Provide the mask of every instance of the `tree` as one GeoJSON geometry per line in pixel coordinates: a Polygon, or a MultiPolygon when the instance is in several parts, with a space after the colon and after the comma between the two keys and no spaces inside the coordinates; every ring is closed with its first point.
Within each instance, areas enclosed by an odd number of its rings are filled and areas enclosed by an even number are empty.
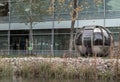
{"type": "Polygon", "coordinates": [[[73,8],[72,19],[71,23],[70,36],[70,42],[69,47],[70,54],[71,56],[71,52],[73,47],[73,43],[74,35],[73,37],[74,29],[75,22],[77,15],[77,0],[73,0],[73,8]]]}
{"type": "Polygon", "coordinates": [[[30,28],[29,26],[29,47],[30,53],[28,54],[32,54],[33,46],[33,25],[37,23],[35,22],[39,22],[44,21],[44,19],[43,21],[44,17],[48,15],[47,7],[48,3],[48,2],[44,0],[12,0],[11,6],[12,4],[11,9],[11,14],[12,16],[16,16],[18,18],[19,22],[22,22],[26,24],[29,24],[30,28]]]}

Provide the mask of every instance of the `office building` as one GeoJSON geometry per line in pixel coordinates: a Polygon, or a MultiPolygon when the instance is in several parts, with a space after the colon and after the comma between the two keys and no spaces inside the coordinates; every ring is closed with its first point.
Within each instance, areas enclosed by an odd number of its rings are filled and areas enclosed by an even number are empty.
{"type": "MultiPolygon", "coordinates": [[[[38,53],[43,53],[41,52],[45,53],[43,54],[50,53],[51,49],[55,51],[56,55],[58,53],[62,54],[69,49],[69,40],[71,23],[70,8],[68,9],[62,9],[63,7],[57,3],[54,3],[54,13],[48,15],[48,14],[45,15],[44,13],[39,16],[40,15],[39,11],[38,14],[33,14],[33,11],[32,13],[32,17],[35,18],[32,25],[33,29],[32,27],[33,33],[32,32],[33,40],[33,49],[38,53]],[[39,17],[44,16],[41,18],[39,17]],[[56,10],[59,9],[61,10],[56,10]],[[36,19],[39,18],[41,19],[36,19]]],[[[28,0],[28,2],[21,2],[25,0],[1,0],[0,3],[0,47],[0,51],[5,53],[6,51],[8,54],[9,50],[12,54],[13,51],[24,51],[28,50],[29,44],[30,24],[28,20],[27,21],[29,15],[26,13],[30,12],[28,7],[27,5],[31,6],[30,5],[30,1],[34,1],[32,4],[36,3],[37,0],[28,0]],[[21,11],[22,13],[17,13],[14,11],[19,11],[17,10],[21,11]],[[24,8],[26,12],[23,12],[24,8]]],[[[97,0],[78,0],[78,6],[83,10],[78,13],[78,17],[75,24],[75,31],[77,31],[77,28],[80,28],[84,26],[95,25],[99,25],[108,28],[113,33],[115,43],[116,45],[119,39],[120,13],[120,1],[118,0],[101,0],[97,2],[93,2],[97,0]]],[[[47,3],[44,4],[48,4],[47,6],[45,5],[44,5],[40,8],[43,9],[47,11],[46,6],[47,8],[51,0],[40,0],[47,3]]],[[[68,3],[72,0],[65,0],[65,6],[71,3],[68,3]]],[[[38,11],[33,9],[34,13],[36,11],[38,11]]]]}

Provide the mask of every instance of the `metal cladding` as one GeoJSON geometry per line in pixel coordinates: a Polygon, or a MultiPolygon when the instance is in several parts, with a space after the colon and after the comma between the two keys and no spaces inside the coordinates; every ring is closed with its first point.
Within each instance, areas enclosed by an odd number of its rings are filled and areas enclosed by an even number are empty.
{"type": "Polygon", "coordinates": [[[76,32],[75,38],[75,42],[76,48],[79,52],[80,54],[84,56],[93,55],[101,56],[105,56],[109,55],[109,53],[110,47],[113,42],[113,37],[111,36],[111,32],[107,29],[101,26],[85,26],[81,29],[79,30],[81,31],[76,32]]]}

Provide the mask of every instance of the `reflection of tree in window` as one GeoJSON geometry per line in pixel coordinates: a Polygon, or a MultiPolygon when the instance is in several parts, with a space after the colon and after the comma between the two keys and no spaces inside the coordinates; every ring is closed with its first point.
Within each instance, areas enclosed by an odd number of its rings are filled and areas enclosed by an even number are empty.
{"type": "Polygon", "coordinates": [[[4,3],[0,3],[0,16],[7,16],[8,14],[9,9],[8,8],[8,2],[4,3]]]}
{"type": "Polygon", "coordinates": [[[95,32],[94,35],[94,45],[103,45],[103,41],[101,32],[95,32]]]}

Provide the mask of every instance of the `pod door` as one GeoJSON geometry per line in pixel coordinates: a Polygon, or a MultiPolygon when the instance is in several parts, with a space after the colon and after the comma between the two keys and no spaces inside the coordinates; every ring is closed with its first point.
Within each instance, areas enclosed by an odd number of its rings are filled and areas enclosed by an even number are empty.
{"type": "Polygon", "coordinates": [[[92,49],[93,43],[92,39],[93,41],[93,30],[84,30],[83,39],[83,44],[85,48],[85,54],[92,54],[92,49]]]}

